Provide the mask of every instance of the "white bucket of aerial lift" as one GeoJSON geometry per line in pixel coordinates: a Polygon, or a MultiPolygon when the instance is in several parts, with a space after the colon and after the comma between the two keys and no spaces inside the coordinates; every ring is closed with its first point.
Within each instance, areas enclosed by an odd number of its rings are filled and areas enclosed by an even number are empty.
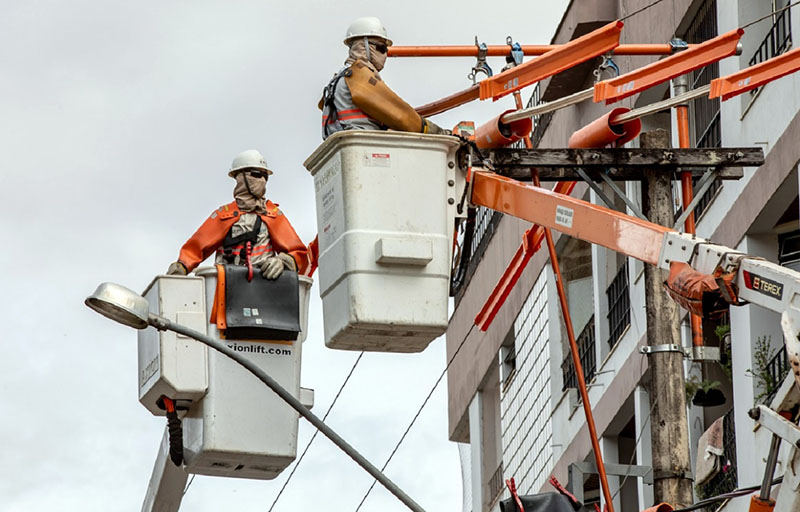
{"type": "MultiPolygon", "coordinates": [[[[213,350],[208,350],[208,391],[200,401],[192,406],[183,419],[184,455],[186,470],[191,473],[218,476],[259,479],[273,479],[295,459],[297,449],[298,413],[249,372],[229,358],[213,350]]],[[[222,340],[232,349],[248,357],[309,408],[313,405],[313,390],[300,388],[302,344],[307,332],[309,293],[313,280],[304,276],[299,276],[300,321],[302,330],[296,341],[258,341],[222,340]]],[[[195,272],[205,280],[206,328],[209,336],[220,338],[216,325],[208,322],[216,287],[216,268],[204,267],[195,272]]]]}
{"type": "MultiPolygon", "coordinates": [[[[207,367],[207,350],[204,344],[171,331],[159,331],[152,327],[138,331],[138,378],[139,400],[154,415],[165,415],[165,411],[155,404],[162,395],[176,400],[176,405],[186,407],[200,399],[208,388],[207,367]]],[[[204,287],[204,280],[199,277],[168,276],[160,275],[152,281],[143,294],[149,305],[150,312],[163,316],[174,322],[205,333],[207,320],[204,287]]]]}
{"type": "Polygon", "coordinates": [[[314,177],[319,245],[319,277],[326,345],[330,348],[390,352],[419,352],[446,330],[448,323],[448,300],[456,205],[463,190],[463,174],[457,170],[456,151],[461,143],[455,137],[394,132],[353,130],[338,132],[329,138],[303,163],[314,177]]]}

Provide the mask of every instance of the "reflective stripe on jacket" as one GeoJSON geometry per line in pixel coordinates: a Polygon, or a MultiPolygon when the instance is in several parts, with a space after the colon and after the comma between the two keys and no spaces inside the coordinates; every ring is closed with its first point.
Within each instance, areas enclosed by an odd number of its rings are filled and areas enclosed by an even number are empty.
{"type": "MultiPolygon", "coordinates": [[[[214,211],[211,215],[182,247],[178,260],[190,272],[221,246],[227,234],[243,214],[234,201],[214,211]]],[[[260,216],[267,230],[269,242],[274,252],[285,252],[292,256],[296,263],[299,274],[305,274],[309,266],[308,248],[302,242],[286,217],[275,204],[268,200],[266,204],[266,213],[260,216]]]]}
{"type": "MultiPolygon", "coordinates": [[[[250,258],[253,266],[260,268],[263,262],[274,254],[272,247],[268,229],[265,222],[262,222],[255,242],[251,247],[250,258]]],[[[231,228],[229,232],[232,237],[236,237],[243,234],[254,230],[255,224],[258,217],[257,213],[240,213],[240,215],[231,228]]],[[[233,265],[245,264],[246,243],[240,243],[230,248],[231,257],[233,265]]],[[[224,243],[217,250],[215,259],[215,263],[222,264],[229,262],[225,255],[224,243]]]]}

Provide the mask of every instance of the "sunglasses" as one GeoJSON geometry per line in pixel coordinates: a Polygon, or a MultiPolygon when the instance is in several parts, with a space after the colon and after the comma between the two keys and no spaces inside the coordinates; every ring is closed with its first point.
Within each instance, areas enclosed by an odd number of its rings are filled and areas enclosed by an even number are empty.
{"type": "Polygon", "coordinates": [[[259,171],[248,171],[248,175],[254,178],[261,178],[268,179],[268,174],[267,172],[259,171]]]}
{"type": "Polygon", "coordinates": [[[374,48],[379,52],[383,54],[387,53],[389,47],[385,44],[379,43],[373,43],[374,48]]]}

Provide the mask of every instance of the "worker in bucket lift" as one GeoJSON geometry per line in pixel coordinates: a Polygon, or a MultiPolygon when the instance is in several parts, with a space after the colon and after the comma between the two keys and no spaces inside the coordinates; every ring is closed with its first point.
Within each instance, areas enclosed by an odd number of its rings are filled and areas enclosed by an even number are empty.
{"type": "Polygon", "coordinates": [[[393,92],[382,80],[379,73],[383,68],[387,57],[388,48],[393,42],[388,38],[386,30],[379,19],[374,17],[363,17],[355,20],[348,28],[344,42],[349,48],[349,54],[344,66],[326,86],[318,106],[322,111],[322,135],[324,139],[336,132],[344,130],[384,130],[389,129],[401,131],[434,134],[447,134],[447,132],[429,120],[421,117],[412,107],[393,92]]]}
{"type": "Polygon", "coordinates": [[[228,174],[237,181],[233,193],[235,201],[221,207],[214,212],[181,248],[178,260],[170,265],[167,271],[168,275],[186,275],[216,250],[216,264],[247,265],[250,269],[257,268],[265,279],[277,279],[285,269],[295,270],[301,274],[305,273],[309,265],[308,250],[296,233],[287,219],[275,204],[265,198],[268,177],[273,174],[262,155],[257,150],[248,150],[237,155],[228,174]]]}

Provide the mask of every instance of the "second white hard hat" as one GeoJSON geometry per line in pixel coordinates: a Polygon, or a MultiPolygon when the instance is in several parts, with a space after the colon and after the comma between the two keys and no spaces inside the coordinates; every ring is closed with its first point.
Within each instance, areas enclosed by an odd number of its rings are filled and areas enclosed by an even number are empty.
{"type": "Polygon", "coordinates": [[[238,172],[247,169],[259,169],[265,171],[270,175],[274,172],[269,169],[263,156],[258,150],[247,150],[238,154],[233,161],[228,175],[232,177],[238,172]]]}
{"type": "Polygon", "coordinates": [[[386,41],[387,46],[390,46],[394,43],[387,37],[387,32],[381,21],[376,17],[362,17],[353,21],[348,28],[344,42],[345,45],[349,45],[352,39],[360,37],[378,37],[386,41]]]}

